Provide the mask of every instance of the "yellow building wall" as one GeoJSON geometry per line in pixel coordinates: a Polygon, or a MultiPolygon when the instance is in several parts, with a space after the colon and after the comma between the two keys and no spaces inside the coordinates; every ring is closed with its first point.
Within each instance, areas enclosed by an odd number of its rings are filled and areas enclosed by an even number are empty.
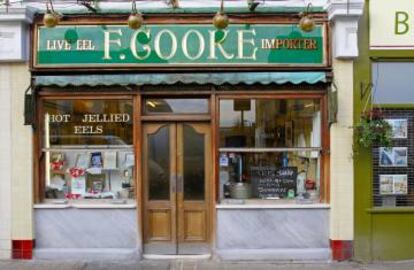
{"type": "Polygon", "coordinates": [[[11,202],[12,198],[11,191],[11,147],[10,143],[11,139],[11,119],[10,121],[11,109],[11,80],[10,76],[11,72],[7,64],[0,64],[0,120],[1,124],[0,133],[0,169],[1,173],[0,182],[0,259],[6,259],[10,258],[11,252],[11,212],[11,202]]]}
{"type": "Polygon", "coordinates": [[[29,240],[33,239],[33,196],[32,157],[32,127],[24,125],[24,93],[30,83],[30,75],[29,68],[27,63],[22,63],[18,64],[11,64],[12,108],[12,161],[12,227],[12,240],[29,240]]]}
{"type": "Polygon", "coordinates": [[[352,156],[353,134],[353,61],[333,59],[334,82],[337,88],[338,93],[338,107],[337,122],[331,126],[331,150],[330,175],[331,187],[330,196],[331,200],[330,204],[331,208],[330,223],[330,240],[353,240],[353,160],[352,156]]]}

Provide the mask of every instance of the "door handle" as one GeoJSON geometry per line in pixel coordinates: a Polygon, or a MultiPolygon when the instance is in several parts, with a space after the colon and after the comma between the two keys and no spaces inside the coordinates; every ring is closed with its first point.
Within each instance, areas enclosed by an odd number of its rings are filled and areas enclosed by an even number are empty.
{"type": "Polygon", "coordinates": [[[176,189],[177,193],[182,193],[183,191],[183,177],[182,175],[178,175],[177,178],[177,185],[176,189]]]}
{"type": "Polygon", "coordinates": [[[170,179],[171,191],[172,193],[176,193],[177,191],[177,176],[175,174],[171,174],[170,179]]]}

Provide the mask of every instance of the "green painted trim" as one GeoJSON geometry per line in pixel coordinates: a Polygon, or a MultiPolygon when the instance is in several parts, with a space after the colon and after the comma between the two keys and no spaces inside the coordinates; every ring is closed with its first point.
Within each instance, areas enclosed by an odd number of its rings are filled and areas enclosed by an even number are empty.
{"type": "MultiPolygon", "coordinates": [[[[372,58],[381,58],[381,60],[384,58],[410,58],[414,57],[414,50],[372,50],[369,52],[369,56],[372,58]]],[[[413,61],[412,58],[411,61],[413,61]]],[[[405,59],[408,60],[410,59],[405,59]]]]}
{"type": "MultiPolygon", "coordinates": [[[[245,7],[230,7],[224,9],[227,14],[237,13],[252,14],[293,13],[303,12],[307,7],[279,7],[281,6],[268,7],[258,6],[254,12],[250,11],[247,6],[245,7]]],[[[191,14],[216,13],[219,9],[219,7],[203,7],[201,8],[147,8],[139,9],[140,12],[144,14],[191,14]]],[[[96,13],[91,12],[91,11],[81,7],[74,7],[72,8],[56,8],[56,11],[66,15],[85,14],[130,14],[132,9],[128,8],[108,9],[98,8],[96,13]]],[[[322,7],[310,7],[309,10],[310,13],[324,13],[327,11],[322,7]]],[[[45,10],[39,10],[38,13],[41,14],[45,13],[45,10]]]]}
{"type": "Polygon", "coordinates": [[[414,109],[414,104],[410,103],[412,104],[374,104],[373,106],[376,108],[387,108],[391,109],[395,108],[397,109],[401,108],[414,109]]]}
{"type": "MultiPolygon", "coordinates": [[[[372,160],[371,151],[358,145],[355,140],[354,135],[354,149],[357,154],[353,155],[354,161],[354,259],[359,261],[368,262],[372,260],[372,215],[365,210],[372,207],[372,160]]],[[[362,101],[360,90],[361,84],[368,85],[371,81],[371,63],[369,57],[369,2],[365,1],[364,13],[359,22],[358,40],[360,51],[359,57],[354,62],[354,125],[359,123],[361,114],[369,94],[362,101]]]]}
{"type": "Polygon", "coordinates": [[[391,208],[387,207],[374,207],[376,208],[372,208],[366,209],[366,212],[373,214],[393,214],[410,213],[414,213],[414,207],[395,207],[391,208]]]}

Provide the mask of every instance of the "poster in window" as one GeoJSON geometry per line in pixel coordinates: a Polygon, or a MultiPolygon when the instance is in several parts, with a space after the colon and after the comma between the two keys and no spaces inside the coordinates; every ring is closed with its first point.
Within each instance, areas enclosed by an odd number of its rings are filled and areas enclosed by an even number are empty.
{"type": "Polygon", "coordinates": [[[408,130],[408,124],[407,119],[386,119],[386,120],[390,125],[392,128],[392,138],[395,139],[405,139],[407,138],[408,130]]]}
{"type": "Polygon", "coordinates": [[[408,152],[407,147],[390,147],[388,148],[384,147],[380,147],[379,150],[379,165],[382,167],[406,167],[407,165],[407,158],[408,152]]]}
{"type": "Polygon", "coordinates": [[[113,169],[117,169],[117,152],[115,151],[107,151],[109,152],[104,152],[103,157],[103,163],[104,169],[108,169],[109,170],[113,169]]]}
{"type": "Polygon", "coordinates": [[[380,175],[379,178],[380,190],[380,194],[383,195],[392,195],[393,193],[393,175],[380,175]]]}
{"type": "Polygon", "coordinates": [[[134,154],[132,153],[126,153],[125,156],[124,167],[126,168],[133,167],[134,165],[135,160],[134,158],[134,154]]]}
{"type": "Polygon", "coordinates": [[[103,167],[102,154],[101,152],[93,152],[95,153],[91,153],[91,162],[90,167],[95,168],[101,168],[103,167]]]}
{"type": "Polygon", "coordinates": [[[77,155],[76,165],[76,169],[77,168],[87,169],[89,167],[90,159],[90,155],[87,153],[82,153],[77,155]]]}
{"type": "Polygon", "coordinates": [[[396,175],[381,175],[379,176],[380,188],[380,195],[406,195],[408,192],[408,186],[407,175],[405,174],[400,174],[396,175]]]}
{"type": "Polygon", "coordinates": [[[81,195],[85,193],[86,191],[86,180],[84,175],[76,178],[71,178],[71,193],[73,194],[77,194],[81,195]]]}
{"type": "Polygon", "coordinates": [[[406,195],[408,192],[408,186],[407,175],[395,175],[393,176],[394,182],[394,194],[399,195],[406,195]]]}

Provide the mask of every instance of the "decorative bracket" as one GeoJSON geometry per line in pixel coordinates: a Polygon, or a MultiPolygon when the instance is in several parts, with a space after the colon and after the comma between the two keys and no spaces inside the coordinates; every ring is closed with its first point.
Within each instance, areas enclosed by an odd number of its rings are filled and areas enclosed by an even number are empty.
{"type": "Polygon", "coordinates": [[[95,13],[97,13],[97,9],[95,8],[96,6],[95,0],[77,0],[77,4],[84,6],[89,10],[95,13]]]}
{"type": "Polygon", "coordinates": [[[371,91],[374,85],[371,83],[366,84],[362,82],[360,84],[360,100],[366,99],[365,98],[371,91]]]}

